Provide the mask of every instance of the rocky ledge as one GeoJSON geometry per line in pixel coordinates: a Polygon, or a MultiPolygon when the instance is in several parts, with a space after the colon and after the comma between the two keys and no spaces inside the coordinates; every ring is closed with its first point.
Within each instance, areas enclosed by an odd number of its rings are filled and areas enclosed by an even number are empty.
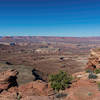
{"type": "Polygon", "coordinates": [[[10,70],[0,73],[0,92],[2,92],[4,90],[10,89],[9,88],[14,86],[18,86],[17,81],[16,82],[18,72],[15,70],[10,69],[10,70]]]}
{"type": "Polygon", "coordinates": [[[10,69],[10,70],[0,73],[0,92],[1,90],[0,96],[0,100],[22,100],[20,99],[25,100],[44,100],[40,98],[41,95],[44,99],[45,100],[51,100],[47,97],[49,96],[55,93],[54,92],[50,87],[49,84],[40,80],[35,81],[25,84],[24,84],[20,86],[18,86],[17,81],[16,82],[18,72],[15,70],[10,69]]]}

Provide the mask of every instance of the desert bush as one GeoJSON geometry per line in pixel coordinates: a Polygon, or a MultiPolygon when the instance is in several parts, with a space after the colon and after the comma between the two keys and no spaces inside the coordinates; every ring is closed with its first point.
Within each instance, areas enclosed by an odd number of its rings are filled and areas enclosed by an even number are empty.
{"type": "Polygon", "coordinates": [[[60,71],[59,73],[55,74],[49,76],[49,81],[52,89],[53,87],[53,91],[54,90],[59,92],[59,90],[64,90],[64,89],[69,87],[72,80],[72,76],[66,73],[67,72],[60,71]]]}
{"type": "Polygon", "coordinates": [[[92,92],[88,92],[88,96],[91,96],[92,94],[92,92]]]}
{"type": "Polygon", "coordinates": [[[91,73],[92,72],[89,68],[88,70],[87,68],[86,73],[91,73]]]}
{"type": "Polygon", "coordinates": [[[99,74],[100,72],[100,67],[99,69],[95,69],[94,73],[99,74]]]}
{"type": "Polygon", "coordinates": [[[100,82],[97,83],[98,87],[98,88],[100,92],[100,82]]]}
{"type": "Polygon", "coordinates": [[[67,96],[67,94],[61,93],[60,93],[56,95],[56,98],[63,98],[67,96]]]}
{"type": "Polygon", "coordinates": [[[88,78],[91,79],[96,79],[97,77],[94,73],[90,72],[92,73],[89,73],[88,78]]]}

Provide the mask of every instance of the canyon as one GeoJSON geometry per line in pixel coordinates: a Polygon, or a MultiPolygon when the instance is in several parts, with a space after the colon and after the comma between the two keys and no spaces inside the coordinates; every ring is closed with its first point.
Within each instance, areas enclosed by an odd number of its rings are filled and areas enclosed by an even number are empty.
{"type": "Polygon", "coordinates": [[[99,100],[100,98],[99,97],[100,93],[98,89],[97,83],[99,82],[100,78],[100,74],[97,74],[97,79],[88,79],[89,73],[86,73],[86,69],[95,70],[96,68],[100,68],[100,41],[99,37],[80,38],[68,37],[31,37],[25,36],[27,37],[1,37],[0,40],[0,100],[18,100],[20,97],[20,100],[60,100],[57,98],[55,98],[55,91],[51,88],[49,83],[48,80],[48,76],[51,74],[55,74],[61,70],[66,72],[70,74],[76,79],[72,81],[71,87],[65,90],[64,89],[64,93],[68,95],[62,99],[65,100],[99,100]]]}

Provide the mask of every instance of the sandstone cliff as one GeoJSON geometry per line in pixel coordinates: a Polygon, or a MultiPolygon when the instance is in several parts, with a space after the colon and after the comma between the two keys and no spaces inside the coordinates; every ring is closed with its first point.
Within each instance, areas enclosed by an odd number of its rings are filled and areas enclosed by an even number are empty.
{"type": "Polygon", "coordinates": [[[96,68],[100,68],[100,49],[96,48],[97,49],[92,49],[90,50],[90,54],[89,59],[87,64],[87,68],[94,70],[96,68]]]}

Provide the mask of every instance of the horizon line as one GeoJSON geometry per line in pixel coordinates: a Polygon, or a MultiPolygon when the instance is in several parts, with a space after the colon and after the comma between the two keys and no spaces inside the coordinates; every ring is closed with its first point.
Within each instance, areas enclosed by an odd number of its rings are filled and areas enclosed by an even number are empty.
{"type": "Polygon", "coordinates": [[[0,35],[0,37],[63,37],[61,38],[65,37],[63,38],[67,37],[78,38],[90,38],[95,37],[93,38],[99,37],[100,37],[100,36],[50,36],[46,35],[48,36],[44,35],[3,35],[5,36],[0,35]]]}

